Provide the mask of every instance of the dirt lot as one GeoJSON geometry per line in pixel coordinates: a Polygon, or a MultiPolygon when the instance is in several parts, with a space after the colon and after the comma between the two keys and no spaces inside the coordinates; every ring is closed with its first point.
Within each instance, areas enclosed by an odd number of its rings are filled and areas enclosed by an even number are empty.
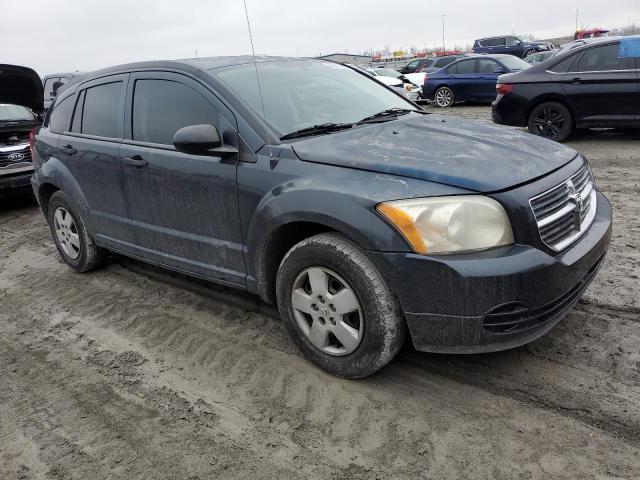
{"type": "MultiPolygon", "coordinates": [[[[417,353],[408,348],[382,373],[360,382],[335,379],[301,359],[274,312],[250,297],[172,275],[117,257],[104,269],[88,275],[77,275],[60,262],[41,214],[31,200],[2,200],[0,212],[0,478],[244,479],[249,478],[395,479],[640,478],[640,141],[637,134],[589,134],[578,135],[569,143],[590,158],[598,185],[613,201],[616,222],[613,243],[606,265],[573,312],[547,336],[528,346],[504,353],[460,357],[417,353]]],[[[446,112],[488,121],[487,107],[457,107],[446,112]]]]}

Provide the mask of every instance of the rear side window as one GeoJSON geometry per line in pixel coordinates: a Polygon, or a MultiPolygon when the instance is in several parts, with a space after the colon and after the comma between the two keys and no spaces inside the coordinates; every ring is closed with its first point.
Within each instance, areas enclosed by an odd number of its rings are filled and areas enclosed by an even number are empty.
{"type": "Polygon", "coordinates": [[[464,60],[466,61],[461,61],[453,65],[447,69],[447,73],[452,74],[470,74],[475,73],[475,60],[464,60]]]}
{"type": "Polygon", "coordinates": [[[49,119],[49,128],[52,133],[61,134],[66,131],[68,131],[75,102],[75,95],[71,95],[63,99],[60,103],[56,103],[53,110],[50,114],[49,119]]]}
{"type": "Polygon", "coordinates": [[[611,70],[625,70],[630,68],[626,58],[618,58],[620,47],[618,43],[591,48],[585,51],[577,64],[576,72],[606,71],[611,70]]]}
{"type": "Polygon", "coordinates": [[[575,62],[578,55],[574,54],[550,68],[549,67],[549,71],[556,73],[566,73],[572,71],[571,69],[575,62]]]}
{"type": "Polygon", "coordinates": [[[123,82],[113,82],[88,88],[85,92],[81,132],[84,134],[113,138],[121,138],[122,134],[120,127],[121,122],[118,116],[122,100],[123,82]]]}
{"type": "Polygon", "coordinates": [[[167,145],[172,145],[175,133],[180,129],[186,126],[201,124],[211,124],[216,125],[218,121],[218,111],[204,96],[190,87],[178,82],[166,80],[145,79],[136,81],[134,91],[132,125],[132,138],[137,141],[167,145]]]}
{"type": "Polygon", "coordinates": [[[495,61],[488,59],[478,59],[478,73],[484,74],[489,73],[494,73],[498,69],[499,65],[495,61]]]}

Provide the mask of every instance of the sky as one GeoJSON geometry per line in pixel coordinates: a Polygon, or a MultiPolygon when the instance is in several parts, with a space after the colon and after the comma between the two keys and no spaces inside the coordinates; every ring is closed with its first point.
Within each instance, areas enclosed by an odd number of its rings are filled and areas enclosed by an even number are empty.
{"type": "MultiPolygon", "coordinates": [[[[640,0],[536,0],[532,2],[496,0],[477,2],[450,0],[443,2],[426,1],[402,2],[351,0],[246,0],[257,54],[293,56],[310,56],[347,51],[353,53],[366,50],[423,48],[440,46],[442,42],[442,15],[445,14],[445,40],[447,46],[471,44],[475,38],[504,34],[533,34],[537,39],[573,35],[577,7],[580,25],[613,28],[633,24],[640,25],[640,0]]],[[[243,0],[28,0],[1,0],[0,27],[0,63],[27,65],[43,76],[49,73],[80,70],[85,71],[133,61],[184,58],[197,56],[237,55],[251,53],[243,0]]]]}

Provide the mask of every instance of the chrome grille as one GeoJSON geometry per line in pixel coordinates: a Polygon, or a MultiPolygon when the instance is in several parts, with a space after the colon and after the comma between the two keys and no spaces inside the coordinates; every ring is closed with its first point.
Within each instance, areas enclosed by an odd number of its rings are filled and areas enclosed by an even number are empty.
{"type": "Polygon", "coordinates": [[[5,147],[0,147],[0,168],[11,168],[21,164],[30,163],[32,160],[29,145],[22,144],[20,145],[5,147]]]}
{"type": "Polygon", "coordinates": [[[544,193],[530,199],[530,204],[536,219],[541,239],[545,244],[555,251],[561,251],[579,238],[591,225],[595,217],[596,209],[596,191],[591,170],[586,164],[578,172],[562,183],[544,193]]]}

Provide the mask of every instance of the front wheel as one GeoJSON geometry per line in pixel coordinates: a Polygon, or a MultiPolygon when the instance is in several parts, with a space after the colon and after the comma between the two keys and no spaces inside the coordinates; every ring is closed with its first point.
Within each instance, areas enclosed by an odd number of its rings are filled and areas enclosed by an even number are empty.
{"type": "Polygon", "coordinates": [[[530,133],[544,137],[554,141],[561,142],[567,139],[571,133],[573,126],[573,121],[571,113],[567,107],[557,102],[547,102],[539,105],[534,108],[529,116],[528,125],[528,129],[530,133]]]}
{"type": "Polygon", "coordinates": [[[537,52],[533,49],[530,49],[525,51],[522,58],[526,58],[535,53],[537,52]]]}
{"type": "Polygon", "coordinates": [[[397,300],[379,271],[359,247],[348,239],[336,234],[321,234],[309,238],[297,244],[287,253],[280,266],[277,277],[277,296],[280,313],[292,338],[308,359],[332,374],[350,379],[363,378],[373,374],[391,361],[403,345],[406,335],[406,326],[397,300]]]}
{"type": "Polygon", "coordinates": [[[451,107],[454,103],[455,99],[453,91],[448,87],[441,87],[434,93],[434,99],[437,106],[443,108],[451,107]]]}

